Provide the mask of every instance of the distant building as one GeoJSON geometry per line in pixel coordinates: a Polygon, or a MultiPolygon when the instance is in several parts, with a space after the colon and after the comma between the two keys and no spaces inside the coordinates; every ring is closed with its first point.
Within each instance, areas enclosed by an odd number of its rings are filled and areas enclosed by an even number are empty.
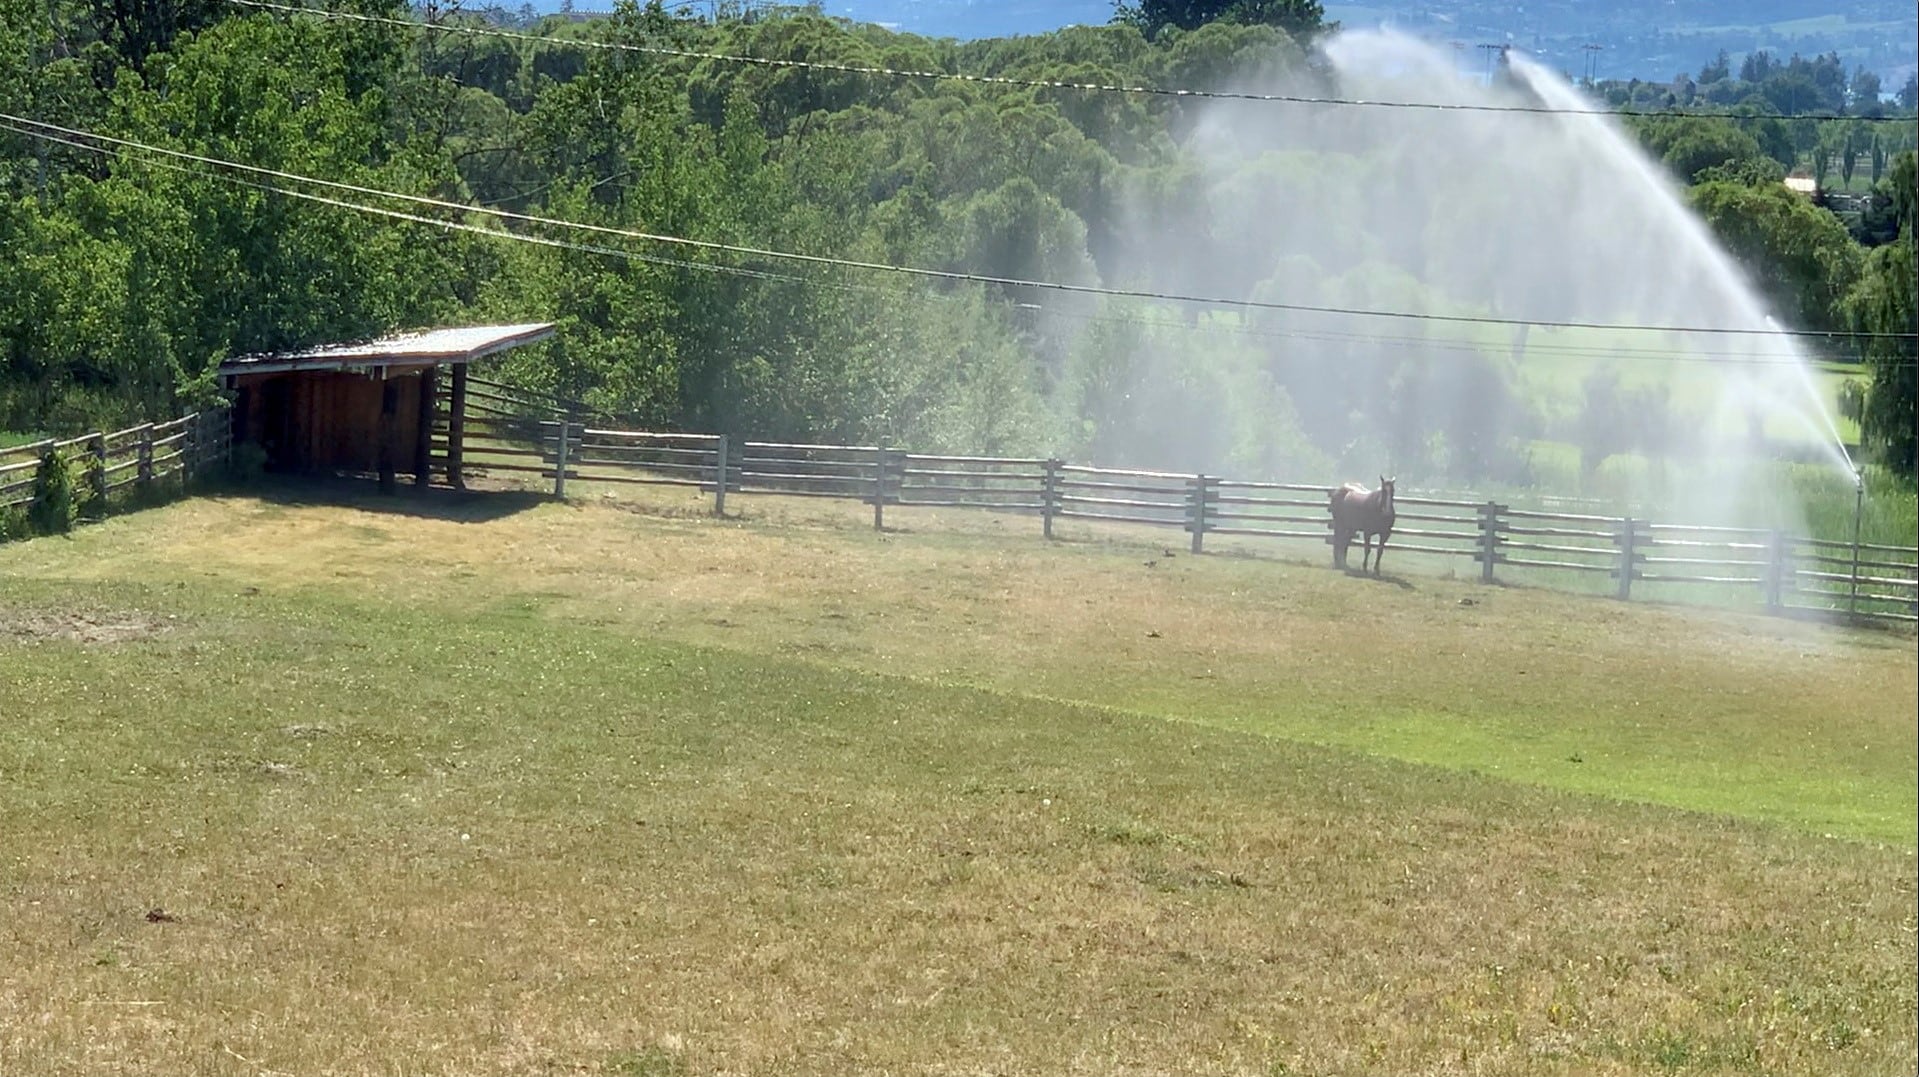
{"type": "Polygon", "coordinates": [[[1818,182],[1814,177],[1806,175],[1789,175],[1783,181],[1786,187],[1794,192],[1815,198],[1819,192],[1818,182]]]}

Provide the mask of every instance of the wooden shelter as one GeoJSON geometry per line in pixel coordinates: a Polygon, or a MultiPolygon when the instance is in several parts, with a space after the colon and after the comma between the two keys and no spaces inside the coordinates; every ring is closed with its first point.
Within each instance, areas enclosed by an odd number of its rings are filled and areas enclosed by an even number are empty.
{"type": "Polygon", "coordinates": [[[462,465],[468,364],[476,359],[552,336],[555,328],[548,322],[417,331],[361,343],[328,345],[291,352],[241,356],[224,361],[219,368],[223,386],[233,394],[233,443],[257,443],[266,453],[268,470],[283,472],[377,472],[382,490],[392,490],[398,470],[411,470],[417,486],[426,486],[433,470],[432,435],[439,404],[440,368],[450,368],[447,450],[443,466],[453,486],[463,487],[462,465]]]}

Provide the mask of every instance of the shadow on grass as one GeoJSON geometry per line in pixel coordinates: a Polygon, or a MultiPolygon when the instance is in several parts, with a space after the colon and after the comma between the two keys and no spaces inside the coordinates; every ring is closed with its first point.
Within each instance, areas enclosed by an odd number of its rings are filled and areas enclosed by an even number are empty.
{"type": "Polygon", "coordinates": [[[270,475],[248,482],[212,483],[199,492],[207,496],[247,497],[283,507],[342,506],[365,512],[467,523],[481,523],[501,519],[553,501],[550,495],[539,491],[504,489],[478,489],[458,490],[439,484],[417,488],[410,480],[401,482],[390,494],[381,492],[376,479],[351,476],[294,476],[270,475]]]}
{"type": "Polygon", "coordinates": [[[1381,574],[1376,574],[1368,570],[1355,569],[1348,567],[1343,570],[1346,576],[1394,586],[1402,590],[1411,591],[1417,591],[1416,585],[1398,575],[1388,576],[1381,574]]]}

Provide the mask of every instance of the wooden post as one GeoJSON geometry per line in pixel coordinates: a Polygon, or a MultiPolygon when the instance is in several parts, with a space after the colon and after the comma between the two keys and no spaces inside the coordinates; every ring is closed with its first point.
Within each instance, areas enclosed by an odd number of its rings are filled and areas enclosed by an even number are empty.
{"type": "Polygon", "coordinates": [[[558,499],[565,499],[565,482],[569,459],[569,443],[571,435],[570,415],[563,413],[558,426],[559,439],[556,459],[557,463],[555,474],[554,497],[558,499]]]}
{"type": "Polygon", "coordinates": [[[431,483],[431,458],[432,430],[436,416],[437,366],[428,366],[419,373],[419,397],[416,412],[418,424],[414,450],[414,482],[416,489],[423,490],[431,483]]]}
{"type": "Polygon", "coordinates": [[[1767,573],[1765,581],[1765,599],[1767,610],[1776,611],[1781,608],[1786,558],[1785,538],[1782,531],[1773,528],[1768,535],[1768,556],[1767,573]]]}
{"type": "Polygon", "coordinates": [[[136,490],[143,496],[148,493],[154,477],[153,468],[153,424],[147,423],[140,427],[138,433],[139,438],[137,454],[136,490]]]}
{"type": "Polygon", "coordinates": [[[197,432],[199,412],[189,416],[182,424],[183,441],[179,454],[182,494],[190,489],[194,476],[197,447],[197,432]]]}
{"type": "Polygon", "coordinates": [[[1498,517],[1501,507],[1497,503],[1490,501],[1479,507],[1481,531],[1479,559],[1481,563],[1481,583],[1494,583],[1498,537],[1497,533],[1498,517]]]}
{"type": "Polygon", "coordinates": [[[377,439],[378,451],[377,463],[379,488],[382,493],[393,493],[396,487],[395,430],[398,408],[398,382],[392,377],[390,369],[383,368],[381,373],[382,383],[381,405],[377,439]]]}
{"type": "Polygon", "coordinates": [[[875,449],[875,472],[872,498],[873,510],[873,525],[875,530],[883,530],[883,511],[885,495],[886,451],[883,443],[875,449]]]}
{"type": "Polygon", "coordinates": [[[1624,518],[1618,538],[1621,554],[1618,576],[1617,598],[1628,601],[1635,568],[1636,521],[1631,518],[1624,518]]]}
{"type": "Polygon", "coordinates": [[[451,382],[451,399],[449,405],[449,427],[446,465],[450,484],[456,489],[465,490],[463,467],[463,443],[468,374],[467,365],[463,364],[453,364],[451,382]]]}
{"type": "Polygon", "coordinates": [[[104,515],[108,490],[108,485],[106,471],[108,456],[105,431],[94,434],[90,446],[94,465],[90,478],[92,490],[99,511],[104,515]]]}
{"type": "Polygon", "coordinates": [[[714,507],[713,511],[716,516],[724,516],[728,477],[728,457],[729,441],[725,434],[718,435],[716,450],[716,477],[714,507]]]}
{"type": "Polygon", "coordinates": [[[1206,524],[1206,507],[1209,479],[1204,473],[1195,476],[1189,486],[1188,528],[1191,533],[1190,551],[1195,554],[1202,553],[1203,535],[1206,524]]]}
{"type": "Polygon", "coordinates": [[[1852,553],[1849,577],[1849,613],[1857,613],[1861,551],[1861,524],[1864,488],[1862,480],[1856,487],[1854,526],[1852,538],[1852,553]]]}
{"type": "Polygon", "coordinates": [[[1050,458],[1043,463],[1044,471],[1042,479],[1042,503],[1043,537],[1048,540],[1052,540],[1054,520],[1059,508],[1059,483],[1060,469],[1064,466],[1063,461],[1056,458],[1050,458]]]}

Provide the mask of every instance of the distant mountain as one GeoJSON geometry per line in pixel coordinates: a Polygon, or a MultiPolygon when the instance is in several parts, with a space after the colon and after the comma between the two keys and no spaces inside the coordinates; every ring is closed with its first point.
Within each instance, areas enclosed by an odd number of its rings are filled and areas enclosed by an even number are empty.
{"type": "MultiPolygon", "coordinates": [[[[1695,72],[1722,49],[1737,63],[1747,53],[1765,48],[1780,55],[1838,53],[1849,69],[1862,65],[1879,73],[1888,89],[1896,88],[1919,64],[1919,13],[1911,0],[1848,0],[1841,12],[1828,0],[1370,0],[1364,3],[1327,3],[1327,16],[1352,29],[1390,25],[1417,36],[1475,46],[1482,43],[1510,43],[1577,78],[1591,68],[1599,78],[1665,81],[1682,72],[1695,72]]],[[[1113,15],[1112,0],[822,0],[821,7],[829,14],[925,35],[969,39],[1042,33],[1068,25],[1108,23],[1113,15]]],[[[580,10],[610,6],[610,0],[574,0],[580,10]]],[[[555,10],[559,0],[538,0],[537,9],[555,10]]],[[[695,11],[706,7],[711,0],[686,0],[695,11]]]]}

